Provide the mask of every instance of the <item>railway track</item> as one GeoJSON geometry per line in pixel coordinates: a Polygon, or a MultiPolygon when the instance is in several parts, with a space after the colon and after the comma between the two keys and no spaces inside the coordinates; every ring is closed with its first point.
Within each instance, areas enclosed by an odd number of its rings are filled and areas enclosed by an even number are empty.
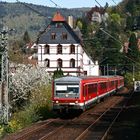
{"type": "MultiPolygon", "coordinates": [[[[81,115],[80,116],[73,119],[65,120],[58,119],[47,122],[21,134],[17,135],[14,136],[8,139],[3,139],[6,140],[53,140],[63,140],[61,139],[70,140],[74,139],[78,140],[83,139],[87,140],[88,139],[99,140],[99,137],[97,137],[98,136],[100,136],[100,140],[105,140],[101,138],[104,138],[107,134],[107,133],[111,128],[113,120],[115,121],[116,117],[122,106],[123,106],[124,109],[124,104],[122,103],[125,97],[123,96],[111,96],[113,97],[109,98],[103,102],[102,102],[94,107],[94,110],[93,108],[85,112],[81,115]],[[92,133],[93,134],[97,135],[96,136],[97,138],[93,137],[92,133]]],[[[128,98],[129,97],[125,98],[128,99],[128,98]]]]}
{"type": "Polygon", "coordinates": [[[124,104],[119,107],[116,107],[112,108],[112,107],[105,111],[96,121],[96,122],[93,123],[84,131],[75,139],[77,140],[92,140],[90,139],[95,140],[105,140],[113,125],[116,121],[120,114],[125,108],[128,102],[131,98],[133,94],[133,92],[132,92],[129,97],[128,97],[124,103],[124,104]]]}
{"type": "Polygon", "coordinates": [[[64,139],[68,140],[75,139],[80,139],[80,138],[83,139],[83,135],[79,138],[79,134],[80,136],[83,132],[86,133],[83,131],[86,131],[88,127],[92,124],[96,124],[102,117],[105,114],[111,109],[113,109],[113,107],[116,109],[114,106],[116,105],[114,104],[116,101],[117,100],[119,104],[121,102],[123,98],[121,97],[113,97],[111,104],[108,104],[106,101],[106,104],[102,103],[102,110],[98,111],[97,110],[93,112],[93,110],[89,111],[88,110],[85,114],[74,120],[73,120],[63,127],[57,131],[51,135],[47,135],[47,137],[42,140],[48,139],[46,140],[60,140],[64,139]],[[104,104],[104,108],[103,106],[104,104]],[[108,108],[110,109],[107,109],[108,108]]]}

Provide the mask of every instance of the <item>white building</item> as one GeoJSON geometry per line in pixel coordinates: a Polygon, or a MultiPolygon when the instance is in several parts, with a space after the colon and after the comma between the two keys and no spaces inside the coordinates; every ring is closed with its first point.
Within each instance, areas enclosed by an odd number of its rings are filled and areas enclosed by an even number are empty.
{"type": "Polygon", "coordinates": [[[73,30],[68,24],[62,15],[58,12],[54,15],[54,16],[50,24],[40,36],[39,36],[37,44],[38,44],[38,65],[42,67],[46,67],[47,71],[52,74],[57,68],[61,68],[63,71],[65,75],[95,75],[95,76],[99,75],[99,67],[97,61],[96,64],[91,60],[84,50],[82,46],[81,41],[77,35],[73,30]]]}
{"type": "Polygon", "coordinates": [[[88,10],[87,17],[91,23],[96,22],[101,23],[103,20],[105,22],[109,16],[105,9],[101,7],[96,6],[94,7],[89,11],[88,10]]]}

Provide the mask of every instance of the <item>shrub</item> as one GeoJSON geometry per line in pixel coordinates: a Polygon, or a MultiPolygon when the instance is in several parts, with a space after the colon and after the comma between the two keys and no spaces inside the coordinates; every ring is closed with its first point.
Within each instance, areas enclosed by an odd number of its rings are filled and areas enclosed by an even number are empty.
{"type": "Polygon", "coordinates": [[[22,128],[21,124],[18,120],[14,119],[10,121],[7,126],[4,127],[5,132],[10,133],[12,133],[16,131],[17,130],[21,129],[22,128]]]}
{"type": "Polygon", "coordinates": [[[137,81],[139,81],[140,79],[140,72],[135,72],[134,74],[130,73],[126,73],[124,77],[125,77],[125,86],[131,88],[135,87],[134,86],[134,80],[137,81]]]}
{"type": "Polygon", "coordinates": [[[56,68],[58,69],[54,71],[53,75],[53,79],[59,78],[63,76],[64,75],[62,69],[61,71],[61,67],[60,69],[56,68]]]}
{"type": "Polygon", "coordinates": [[[0,127],[0,136],[1,136],[5,133],[12,133],[25,127],[30,125],[35,122],[49,118],[53,116],[52,110],[51,97],[51,86],[49,83],[48,85],[44,85],[37,88],[37,90],[32,90],[31,93],[32,96],[30,98],[28,104],[26,104],[26,106],[21,109],[23,110],[18,111],[14,113],[13,113],[12,117],[7,126],[3,127],[0,127]]]}
{"type": "Polygon", "coordinates": [[[35,110],[36,110],[36,114],[38,114],[41,120],[44,119],[46,119],[53,115],[51,109],[52,111],[52,106],[51,99],[52,95],[51,97],[51,85],[46,86],[44,85],[45,86],[41,86],[40,90],[34,92],[34,95],[33,93],[31,98],[30,102],[31,100],[31,105],[34,106],[35,110]]]}

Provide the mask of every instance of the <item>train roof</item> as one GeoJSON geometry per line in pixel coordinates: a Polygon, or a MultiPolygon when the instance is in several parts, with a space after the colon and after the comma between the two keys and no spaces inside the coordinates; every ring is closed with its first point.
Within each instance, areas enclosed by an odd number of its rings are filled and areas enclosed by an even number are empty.
{"type": "Polygon", "coordinates": [[[72,82],[78,82],[82,80],[86,80],[89,79],[90,81],[90,79],[94,80],[95,78],[95,80],[100,79],[105,80],[109,78],[115,78],[116,77],[117,79],[117,76],[78,76],[80,77],[74,76],[66,76],[53,80],[56,82],[63,82],[67,81],[72,82]]]}
{"type": "Polygon", "coordinates": [[[67,81],[74,82],[78,82],[82,79],[80,77],[72,76],[64,76],[66,77],[62,77],[54,80],[55,82],[59,82],[59,81],[63,82],[67,81]]]}

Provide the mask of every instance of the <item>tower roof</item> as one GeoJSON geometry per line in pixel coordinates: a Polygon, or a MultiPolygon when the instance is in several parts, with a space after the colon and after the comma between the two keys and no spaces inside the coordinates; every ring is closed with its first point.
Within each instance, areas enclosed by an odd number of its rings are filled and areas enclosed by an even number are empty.
{"type": "Polygon", "coordinates": [[[52,20],[53,21],[65,21],[65,19],[58,11],[54,16],[52,20]]]}

